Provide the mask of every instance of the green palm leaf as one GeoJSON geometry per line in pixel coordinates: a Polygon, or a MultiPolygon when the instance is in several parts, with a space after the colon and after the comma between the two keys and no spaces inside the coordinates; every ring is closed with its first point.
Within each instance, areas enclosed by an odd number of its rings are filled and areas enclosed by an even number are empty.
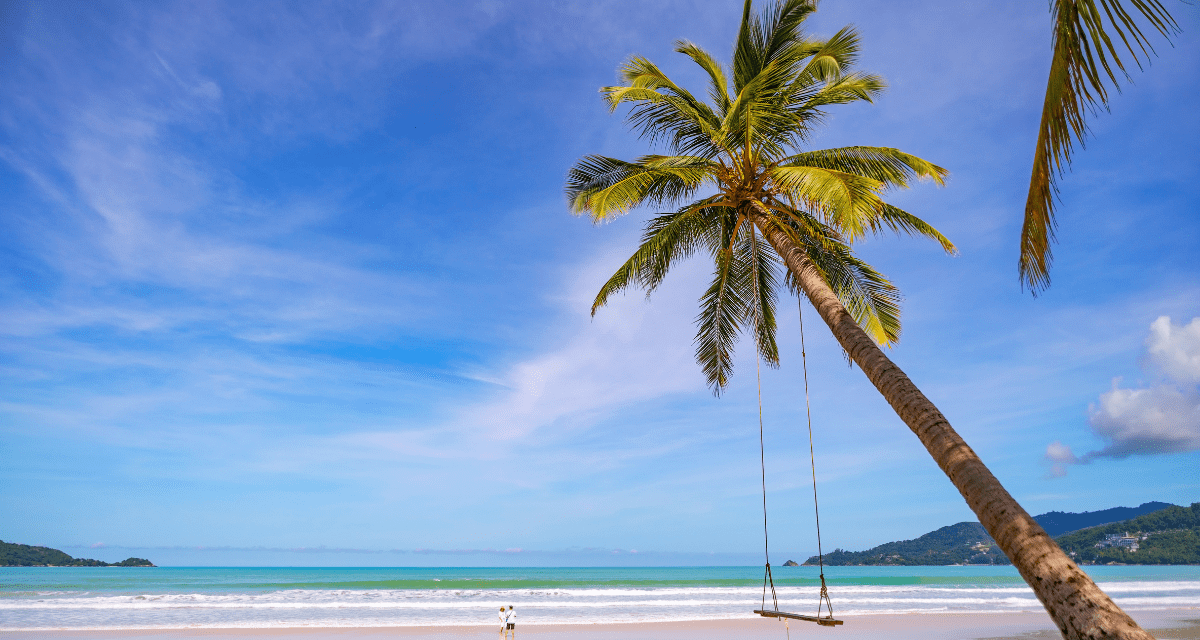
{"type": "Polygon", "coordinates": [[[920,218],[889,204],[885,204],[876,223],[872,230],[879,230],[881,226],[886,226],[897,233],[905,233],[909,235],[921,235],[932,239],[938,242],[946,253],[957,256],[958,251],[954,244],[936,229],[920,218]]]}
{"type": "Polygon", "coordinates": [[[714,215],[719,215],[719,211],[705,206],[706,202],[702,200],[699,204],[673,212],[657,214],[648,224],[639,248],[603,286],[594,301],[591,312],[593,316],[600,307],[605,305],[611,296],[633,286],[644,288],[648,295],[660,284],[676,261],[690,257],[699,249],[712,246],[708,239],[714,215]]]}
{"type": "Polygon", "coordinates": [[[709,89],[709,96],[716,108],[718,114],[723,114],[727,111],[731,101],[729,93],[729,82],[724,67],[710,54],[694,44],[686,41],[677,41],[675,51],[688,56],[709,75],[710,80],[709,89]]]}
{"type": "MultiPolygon", "coordinates": [[[[1084,111],[1106,107],[1108,99],[1105,77],[1119,89],[1117,69],[1128,78],[1128,73],[1106,28],[1114,32],[1139,67],[1153,50],[1134,18],[1119,0],[1055,0],[1052,11],[1054,20],[1053,55],[1039,129],[1020,242],[1019,279],[1035,295],[1050,285],[1049,270],[1053,258],[1051,246],[1055,240],[1055,202],[1058,192],[1057,181],[1069,166],[1075,143],[1083,145],[1087,130],[1084,111]]],[[[1129,4],[1159,33],[1168,38],[1178,31],[1178,25],[1160,0],[1128,0],[1129,4]]]]}
{"type": "Polygon", "coordinates": [[[713,281],[700,299],[701,310],[696,319],[697,333],[695,338],[696,358],[714,394],[719,395],[726,385],[733,369],[732,355],[741,327],[746,319],[746,311],[754,301],[750,277],[751,265],[733,250],[722,249],[716,254],[713,281]]]}
{"type": "Polygon", "coordinates": [[[876,216],[885,204],[879,194],[886,185],[881,181],[859,174],[812,166],[781,166],[770,169],[768,173],[781,192],[802,203],[809,209],[819,211],[853,241],[859,238],[870,229],[868,221],[876,216]]]}
{"type": "Polygon", "coordinates": [[[928,179],[944,187],[947,170],[917,157],[892,148],[859,146],[832,149],[808,151],[793,155],[780,162],[781,166],[815,167],[869,177],[889,187],[907,188],[911,179],[928,179]]]}
{"type": "Polygon", "coordinates": [[[662,156],[650,156],[633,163],[597,155],[584,157],[568,174],[567,193],[572,211],[577,214],[588,212],[596,222],[625,213],[632,208],[644,204],[656,205],[673,202],[692,195],[708,176],[710,167],[701,159],[692,162],[663,160],[662,156]]]}

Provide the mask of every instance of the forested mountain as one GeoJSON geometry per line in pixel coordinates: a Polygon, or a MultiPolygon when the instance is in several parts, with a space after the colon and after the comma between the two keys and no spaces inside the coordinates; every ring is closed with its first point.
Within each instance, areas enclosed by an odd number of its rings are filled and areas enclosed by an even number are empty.
{"type": "MultiPolygon", "coordinates": [[[[1034,517],[1040,523],[1045,522],[1058,530],[1081,523],[1095,522],[1099,525],[1060,535],[1056,539],[1060,546],[1081,564],[1123,563],[1128,564],[1200,564],[1200,502],[1184,507],[1152,502],[1133,508],[1120,507],[1102,511],[1078,513],[1051,512],[1034,517]],[[1114,523],[1106,518],[1137,512],[1146,514],[1114,523]],[[1130,534],[1130,538],[1118,542],[1108,537],[1130,534]],[[1159,505],[1166,506],[1148,514],[1144,510],[1159,505]]],[[[978,522],[964,522],[942,528],[913,540],[890,542],[865,551],[854,552],[838,549],[824,557],[825,565],[938,565],[961,564],[1011,564],[978,522]]],[[[804,564],[816,564],[819,558],[812,556],[804,564]]]]}
{"type": "Polygon", "coordinates": [[[1077,531],[1057,538],[1059,545],[1079,563],[1096,564],[1118,563],[1131,564],[1200,564],[1200,501],[1187,507],[1174,506],[1129,520],[1077,531]],[[1109,536],[1123,536],[1127,534],[1136,541],[1136,550],[1110,543],[1109,536]]]}
{"type": "Polygon", "coordinates": [[[11,543],[0,541],[0,566],[19,567],[54,566],[64,567],[68,566],[75,567],[92,566],[99,567],[120,566],[143,567],[155,567],[149,560],[138,558],[130,558],[117,563],[108,563],[91,559],[77,559],[59,550],[46,547],[11,543]]]}
{"type": "MultiPolygon", "coordinates": [[[[824,557],[825,565],[932,565],[969,564],[1011,564],[979,522],[965,522],[944,527],[913,540],[887,543],[865,551],[853,552],[838,549],[824,557]]],[[[808,559],[805,564],[817,564],[815,556],[808,559]]]]}
{"type": "Polygon", "coordinates": [[[1124,521],[1146,514],[1162,510],[1175,505],[1163,502],[1148,502],[1136,507],[1117,507],[1100,511],[1076,513],[1054,511],[1035,516],[1035,520],[1045,529],[1048,534],[1054,537],[1089,527],[1124,521]]]}

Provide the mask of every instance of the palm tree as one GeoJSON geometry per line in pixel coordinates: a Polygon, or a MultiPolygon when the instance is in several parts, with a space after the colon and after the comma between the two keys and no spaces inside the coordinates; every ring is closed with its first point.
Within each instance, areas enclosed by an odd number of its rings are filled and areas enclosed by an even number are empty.
{"type": "MultiPolygon", "coordinates": [[[[1105,76],[1119,89],[1116,69],[1129,77],[1115,44],[1105,31],[1105,19],[1140,68],[1142,56],[1153,50],[1131,14],[1116,0],[1089,0],[1054,0],[1051,10],[1054,21],[1053,55],[1038,135],[1020,242],[1019,276],[1021,283],[1035,295],[1049,286],[1049,269],[1052,258],[1051,244],[1055,241],[1054,201],[1058,191],[1056,182],[1070,163],[1074,143],[1083,146],[1087,128],[1083,113],[1107,106],[1108,94],[1103,80],[1105,76]]],[[[1129,0],[1129,4],[1165,37],[1178,32],[1178,24],[1159,0],[1129,0]]]]}
{"type": "Polygon", "coordinates": [[[709,77],[707,101],[699,98],[673,82],[649,60],[634,56],[619,69],[625,84],[600,89],[611,108],[630,103],[629,121],[646,139],[666,145],[670,155],[648,155],[632,162],[595,155],[582,158],[568,174],[567,194],[572,211],[603,222],[641,205],[684,205],[650,219],[641,246],[601,289],[593,306],[593,313],[614,293],[632,285],[653,291],[676,261],[706,250],[714,259],[714,281],[701,299],[696,355],[714,391],[721,391],[731,370],[730,353],[740,329],[750,327],[760,356],[772,364],[778,361],[774,338],[775,266],[783,265],[787,283],[815,307],[851,360],[857,364],[924,445],[1040,599],[1066,638],[1151,638],[1082,572],[1009,494],[938,410],[880,348],[900,335],[895,290],[882,276],[852,255],[849,245],[866,234],[890,230],[933,237],[949,252],[954,246],[927,223],[881,200],[883,191],[923,178],[942,183],[944,169],[894,149],[871,147],[801,150],[828,105],[871,99],[884,88],[878,77],[851,71],[859,44],[853,30],[844,29],[825,41],[806,38],[801,24],[815,9],[815,0],[784,0],[755,17],[747,0],[729,69],[692,43],[678,42],[675,50],[693,59],[709,77]]]}

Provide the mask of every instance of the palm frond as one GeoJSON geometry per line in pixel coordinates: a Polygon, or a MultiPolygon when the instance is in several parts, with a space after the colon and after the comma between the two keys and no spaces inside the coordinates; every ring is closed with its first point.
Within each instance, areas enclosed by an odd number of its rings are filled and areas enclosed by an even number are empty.
{"type": "Polygon", "coordinates": [[[872,230],[878,230],[880,226],[887,226],[895,232],[924,236],[937,241],[946,253],[952,255],[957,255],[958,251],[955,245],[939,231],[931,225],[918,217],[889,204],[885,203],[878,218],[878,224],[872,230]]]}
{"type": "Polygon", "coordinates": [[[802,203],[808,208],[820,211],[826,221],[834,226],[852,242],[871,229],[871,220],[876,217],[884,204],[878,193],[886,186],[882,182],[866,176],[814,166],[778,166],[768,170],[771,179],[781,192],[802,203]]]}
{"type": "MultiPolygon", "coordinates": [[[[769,216],[766,223],[773,229],[783,232],[798,247],[803,251],[820,276],[831,288],[859,326],[881,345],[888,346],[898,341],[900,336],[900,292],[886,278],[864,261],[854,256],[851,247],[840,240],[836,229],[801,211],[793,211],[790,217],[769,216]]],[[[804,293],[795,279],[795,275],[789,269],[786,273],[786,285],[797,295],[803,297],[804,293]]],[[[780,203],[773,203],[782,208],[788,207],[780,203]]]]}
{"type": "Polygon", "coordinates": [[[825,118],[821,106],[860,99],[854,96],[866,95],[869,99],[884,88],[875,78],[866,83],[856,75],[849,73],[858,56],[858,36],[852,28],[846,26],[827,41],[812,41],[799,44],[796,51],[801,54],[803,63],[797,66],[786,88],[778,92],[775,108],[784,107],[798,124],[787,135],[792,146],[800,146],[808,137],[810,131],[825,118]],[[848,82],[844,76],[851,78],[848,82]]]}
{"type": "Polygon", "coordinates": [[[780,108],[795,101],[794,96],[800,89],[796,87],[796,78],[802,73],[812,56],[821,49],[824,43],[806,38],[800,28],[803,21],[816,7],[812,0],[795,0],[771,5],[760,17],[746,18],[735,52],[734,71],[736,96],[724,116],[722,128],[734,139],[743,144],[748,143],[766,157],[776,158],[785,153],[784,148],[799,141],[798,132],[804,129],[803,120],[786,108],[780,108]]]}
{"type": "Polygon", "coordinates": [[[601,92],[612,110],[624,103],[634,103],[626,119],[639,134],[652,143],[662,140],[668,141],[677,153],[713,155],[712,140],[720,135],[716,130],[720,121],[710,106],[677,85],[649,60],[639,56],[633,56],[622,65],[619,72],[628,85],[601,88],[601,92]]]}
{"type": "Polygon", "coordinates": [[[851,27],[845,27],[814,49],[804,68],[795,78],[794,84],[803,87],[817,83],[828,83],[836,80],[855,64],[859,56],[859,38],[857,32],[851,27]]]}
{"type": "MultiPolygon", "coordinates": [[[[1105,77],[1119,89],[1116,69],[1128,78],[1128,72],[1120,57],[1117,47],[1106,31],[1106,27],[1116,33],[1122,44],[1140,68],[1143,55],[1148,60],[1153,48],[1133,17],[1118,0],[1094,0],[1055,0],[1052,11],[1054,22],[1053,55],[1037,140],[1020,242],[1019,279],[1034,295],[1049,286],[1049,269],[1053,259],[1051,246],[1055,240],[1055,204],[1058,194],[1057,182],[1069,167],[1075,143],[1084,145],[1087,129],[1084,111],[1106,107],[1108,99],[1105,77]]],[[[1129,4],[1162,35],[1168,38],[1179,30],[1178,24],[1159,0],[1129,0],[1129,4]]]]}
{"type": "Polygon", "coordinates": [[[795,111],[807,114],[818,110],[822,107],[839,104],[846,104],[859,101],[873,102],[887,87],[886,83],[880,76],[859,72],[850,72],[843,75],[810,94],[798,93],[791,107],[795,111]]]}
{"type": "Polygon", "coordinates": [[[730,143],[726,147],[734,149],[747,144],[770,157],[777,157],[785,152],[783,147],[794,137],[787,133],[782,136],[771,134],[778,131],[791,132],[799,123],[799,119],[787,110],[778,108],[778,92],[786,86],[792,74],[787,60],[769,62],[762,71],[739,89],[722,120],[721,129],[729,134],[730,143]]]}
{"type": "Polygon", "coordinates": [[[798,153],[784,159],[778,166],[802,166],[815,167],[864,176],[882,183],[888,187],[907,188],[911,179],[928,179],[943,187],[949,172],[943,168],[920,158],[893,148],[862,146],[852,146],[798,153]]]}
{"type": "MultiPolygon", "coordinates": [[[[748,288],[751,266],[736,252],[727,248],[721,248],[714,257],[715,266],[713,281],[700,299],[701,309],[696,319],[697,333],[694,342],[696,347],[695,356],[714,395],[719,395],[726,385],[733,370],[732,353],[749,304],[752,304],[753,292],[748,288]]],[[[739,230],[735,227],[722,234],[725,240],[734,240],[739,230]]]]}
{"type": "Polygon", "coordinates": [[[677,157],[649,156],[634,163],[598,155],[590,155],[583,158],[568,172],[566,192],[571,211],[577,215],[587,212],[596,223],[627,212],[632,208],[642,204],[656,205],[675,202],[692,195],[711,173],[711,162],[702,158],[681,159],[677,157]]]}
{"type": "Polygon", "coordinates": [[[790,48],[803,40],[801,29],[804,19],[817,10],[815,0],[784,0],[768,6],[760,16],[751,15],[751,0],[745,0],[742,21],[735,44],[733,59],[734,91],[739,92],[763,72],[766,67],[786,54],[790,48]]]}
{"type": "Polygon", "coordinates": [[[610,297],[632,286],[644,289],[647,296],[658,287],[676,261],[690,257],[697,249],[705,246],[706,237],[712,224],[712,214],[706,215],[706,204],[711,198],[673,212],[659,213],[648,224],[641,243],[635,252],[600,289],[592,305],[591,312],[594,317],[598,309],[606,304],[610,297]]]}
{"type": "Polygon", "coordinates": [[[830,255],[828,260],[820,266],[828,275],[830,285],[846,309],[867,334],[882,346],[890,346],[899,341],[901,332],[900,307],[902,297],[898,289],[884,276],[864,261],[855,256],[846,248],[838,255],[830,255]]]}
{"type": "MultiPolygon", "coordinates": [[[[806,242],[802,245],[809,259],[859,326],[879,344],[889,346],[899,341],[901,331],[900,306],[902,298],[898,289],[880,273],[864,261],[856,257],[846,244],[827,240],[823,242],[806,242]]],[[[789,270],[786,276],[787,286],[799,296],[805,295],[789,270]]]]}
{"type": "Polygon", "coordinates": [[[681,40],[676,42],[675,51],[687,55],[708,74],[710,79],[709,90],[709,96],[717,110],[718,115],[723,115],[727,110],[731,101],[729,90],[729,82],[723,65],[701,48],[693,43],[681,40]]]}
{"type": "Polygon", "coordinates": [[[779,367],[779,354],[776,340],[777,326],[776,316],[777,298],[777,278],[776,273],[779,261],[751,225],[750,232],[745,234],[740,249],[744,259],[751,265],[751,273],[748,274],[752,281],[752,309],[747,310],[747,321],[751,323],[758,356],[770,366],[779,367]]]}
{"type": "Polygon", "coordinates": [[[793,146],[798,147],[808,140],[813,130],[824,123],[827,117],[826,108],[832,105],[844,104],[860,101],[871,102],[886,89],[886,83],[878,76],[856,72],[848,72],[843,68],[843,75],[827,83],[814,82],[796,83],[787,90],[784,106],[794,119],[800,123],[792,134],[793,146]]]}

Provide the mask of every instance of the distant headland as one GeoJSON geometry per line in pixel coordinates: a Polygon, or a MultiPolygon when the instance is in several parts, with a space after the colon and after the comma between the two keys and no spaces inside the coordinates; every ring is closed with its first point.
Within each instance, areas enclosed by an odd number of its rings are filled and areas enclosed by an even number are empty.
{"type": "MultiPolygon", "coordinates": [[[[1102,511],[1078,513],[1050,512],[1034,518],[1078,564],[1159,564],[1192,565],[1200,564],[1200,502],[1184,507],[1158,502],[1150,502],[1133,508],[1119,507],[1102,511]]],[[[974,564],[994,565],[1011,564],[979,522],[963,522],[941,528],[915,539],[887,543],[864,551],[854,552],[838,549],[824,556],[823,563],[827,566],[894,566],[974,564]]],[[[805,565],[817,565],[820,559],[815,555],[806,560],[805,565]]]]}
{"type": "Polygon", "coordinates": [[[111,563],[90,559],[77,559],[59,550],[41,546],[34,546],[0,541],[0,567],[156,567],[153,563],[146,559],[132,557],[118,563],[111,563]]]}

